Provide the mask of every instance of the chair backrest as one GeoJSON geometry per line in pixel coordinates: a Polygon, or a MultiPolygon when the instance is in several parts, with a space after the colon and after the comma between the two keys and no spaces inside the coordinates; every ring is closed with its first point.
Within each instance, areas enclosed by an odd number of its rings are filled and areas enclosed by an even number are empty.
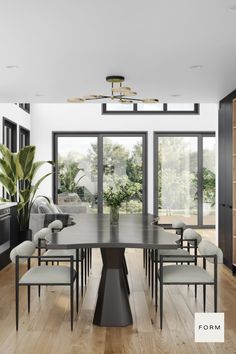
{"type": "Polygon", "coordinates": [[[54,220],[53,222],[49,223],[48,228],[52,230],[52,229],[61,230],[63,228],[63,224],[61,220],[54,220]]]}
{"type": "Polygon", "coordinates": [[[33,241],[37,244],[38,244],[38,240],[41,239],[41,240],[45,240],[47,235],[51,234],[52,230],[49,228],[44,228],[40,229],[38,232],[37,231],[33,237],[33,241]]]}
{"type": "MultiPolygon", "coordinates": [[[[199,251],[201,255],[212,255],[212,256],[216,255],[217,257],[217,263],[223,263],[223,253],[221,249],[211,242],[207,240],[202,240],[199,245],[198,248],[199,251]]],[[[213,264],[214,260],[214,259],[211,257],[210,257],[206,259],[213,264]]]]}
{"type": "MultiPolygon", "coordinates": [[[[183,235],[183,239],[186,240],[190,240],[192,239],[197,240],[197,244],[199,245],[202,240],[202,239],[201,235],[194,230],[190,228],[188,228],[184,230],[183,235]]],[[[190,244],[194,245],[194,241],[190,241],[190,244]]]]}
{"type": "Polygon", "coordinates": [[[172,223],[172,227],[175,228],[182,228],[184,230],[186,228],[186,224],[183,222],[179,220],[174,220],[172,223]]]}
{"type": "MultiPolygon", "coordinates": [[[[36,249],[35,243],[31,241],[25,241],[23,242],[11,250],[10,254],[10,258],[13,263],[17,262],[16,261],[16,256],[23,256],[30,257],[35,251],[35,247],[36,249]]],[[[19,259],[19,263],[23,263],[27,260],[22,258],[23,259],[19,259]]]]}

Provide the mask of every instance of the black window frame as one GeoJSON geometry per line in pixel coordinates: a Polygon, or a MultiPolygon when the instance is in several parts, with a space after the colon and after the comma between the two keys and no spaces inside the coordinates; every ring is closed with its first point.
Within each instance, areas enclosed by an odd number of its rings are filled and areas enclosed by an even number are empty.
{"type": "Polygon", "coordinates": [[[14,103],[27,113],[30,114],[30,103],[14,103]]]}
{"type": "Polygon", "coordinates": [[[132,137],[137,136],[142,137],[143,154],[142,155],[143,180],[142,189],[143,192],[142,197],[143,200],[142,205],[142,214],[146,214],[148,207],[148,195],[147,184],[148,178],[147,174],[148,168],[147,150],[148,144],[148,132],[141,131],[139,132],[133,131],[129,132],[125,131],[118,131],[116,132],[112,131],[90,132],[87,131],[83,132],[63,132],[54,131],[52,134],[52,159],[54,163],[53,170],[52,188],[53,194],[52,196],[55,203],[57,203],[57,199],[58,181],[57,177],[58,175],[57,163],[58,159],[58,138],[63,137],[97,137],[98,149],[98,163],[98,214],[103,214],[103,137],[125,137],[129,136],[132,137]]]}
{"type": "Polygon", "coordinates": [[[7,146],[11,152],[17,152],[17,124],[9,119],[5,117],[3,117],[2,120],[2,138],[3,144],[7,146]],[[11,145],[10,147],[7,141],[6,142],[7,137],[5,135],[5,128],[9,128],[11,131],[11,145]]]}
{"type": "MultiPolygon", "coordinates": [[[[197,217],[198,217],[196,225],[186,225],[189,227],[200,229],[211,229],[215,228],[215,225],[207,225],[203,224],[203,192],[202,188],[203,178],[203,137],[216,137],[216,133],[212,131],[208,132],[201,131],[191,132],[173,132],[175,131],[159,132],[155,131],[153,137],[154,135],[153,152],[153,181],[154,179],[153,187],[154,185],[153,192],[153,214],[158,217],[158,199],[157,201],[158,192],[158,137],[172,137],[170,136],[177,137],[198,137],[197,145],[198,143],[198,156],[197,160],[198,182],[197,190],[198,196],[198,213],[197,217]]],[[[215,185],[215,190],[217,190],[217,185],[215,185]]],[[[164,225],[169,225],[168,223],[164,225]]],[[[216,170],[217,172],[217,165],[216,170]]]]}
{"type": "Polygon", "coordinates": [[[199,115],[200,113],[200,104],[198,103],[194,103],[194,110],[168,110],[168,103],[163,103],[163,110],[145,110],[138,110],[138,104],[136,103],[133,104],[133,110],[117,110],[111,111],[107,110],[107,105],[106,103],[102,103],[102,115],[199,115]]]}
{"type": "Polygon", "coordinates": [[[20,150],[24,147],[30,145],[30,130],[20,125],[19,126],[19,150],[20,150]],[[22,141],[22,139],[21,138],[23,134],[25,136],[25,140],[26,142],[23,146],[22,141]]]}

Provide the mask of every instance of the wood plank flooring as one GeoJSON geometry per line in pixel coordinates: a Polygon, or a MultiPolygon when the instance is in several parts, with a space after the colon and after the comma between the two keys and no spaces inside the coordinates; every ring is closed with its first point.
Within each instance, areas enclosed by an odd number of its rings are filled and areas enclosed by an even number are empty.
{"type": "MultiPolygon", "coordinates": [[[[20,294],[20,321],[18,334],[15,330],[14,273],[14,266],[10,265],[0,272],[0,354],[7,354],[15,353],[20,354],[89,354],[93,353],[102,354],[118,354],[122,353],[133,354],[156,354],[169,353],[173,354],[208,353],[222,353],[231,354],[236,353],[236,279],[226,267],[219,265],[219,311],[225,311],[225,343],[194,343],[194,311],[202,312],[202,293],[199,286],[198,301],[195,301],[193,288],[169,286],[164,288],[164,326],[161,332],[159,326],[159,314],[155,312],[153,302],[151,298],[142,266],[142,250],[126,250],[126,257],[129,270],[129,281],[131,290],[130,301],[134,324],[124,328],[102,328],[92,325],[93,316],[101,268],[101,260],[99,250],[93,250],[93,266],[84,298],[80,303],[80,309],[78,319],[75,315],[74,331],[70,332],[69,305],[68,287],[51,287],[43,288],[41,298],[37,297],[37,289],[32,290],[31,314],[27,315],[26,298],[26,289],[22,288],[20,294]]],[[[213,309],[213,293],[210,288],[207,292],[207,309],[210,313],[213,309]]]]}

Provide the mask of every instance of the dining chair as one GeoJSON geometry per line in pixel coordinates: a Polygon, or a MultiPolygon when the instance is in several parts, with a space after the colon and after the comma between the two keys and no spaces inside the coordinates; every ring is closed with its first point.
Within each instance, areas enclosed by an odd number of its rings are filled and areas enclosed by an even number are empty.
{"type": "MultiPolygon", "coordinates": [[[[73,306],[74,290],[73,288],[76,277],[76,272],[73,267],[73,256],[60,256],[60,259],[63,259],[63,262],[67,263],[71,266],[51,265],[33,265],[31,268],[31,260],[38,259],[40,258],[42,260],[44,256],[33,256],[36,248],[35,243],[31,241],[25,241],[11,250],[10,254],[10,258],[13,263],[15,263],[15,284],[16,318],[16,329],[18,332],[19,316],[19,286],[27,286],[28,313],[30,313],[30,294],[32,286],[70,286],[70,314],[71,330],[73,330],[73,306]],[[20,275],[19,264],[24,262],[27,261],[27,270],[21,277],[20,275]]],[[[57,258],[54,255],[53,259],[57,258]]]]}
{"type": "MultiPolygon", "coordinates": [[[[90,248],[84,248],[83,250],[79,250],[79,262],[85,261],[83,265],[81,264],[81,281],[82,283],[84,278],[85,287],[87,284],[87,278],[90,274],[90,270],[92,266],[92,249],[90,248]],[[82,272],[83,269],[84,272],[82,272]],[[83,253],[83,258],[82,256],[83,253]]],[[[48,228],[49,228],[54,232],[58,232],[62,230],[64,226],[63,225],[62,221],[58,220],[55,220],[48,224],[48,228]]],[[[74,250],[68,250],[65,252],[68,256],[69,255],[71,251],[73,256],[76,257],[76,251],[74,250]]],[[[57,254],[56,250],[50,250],[49,254],[54,255],[52,254],[57,254]]],[[[81,291],[83,296],[83,288],[81,285],[81,291]]]]}
{"type": "MultiPolygon", "coordinates": [[[[151,223],[160,227],[161,227],[165,230],[175,230],[175,233],[180,236],[179,240],[177,241],[176,242],[179,247],[178,250],[161,250],[160,252],[164,254],[169,254],[174,256],[175,254],[180,255],[189,255],[189,254],[185,248],[187,248],[183,243],[183,233],[186,227],[186,224],[180,220],[174,220],[171,226],[165,225],[161,225],[158,223],[159,219],[157,218],[151,223]]],[[[148,284],[149,288],[151,285],[151,294],[153,298],[154,293],[154,282],[156,282],[156,276],[154,276],[154,271],[156,259],[154,250],[150,249],[151,250],[146,251],[147,255],[147,261],[146,274],[148,278],[148,284]]],[[[157,290],[156,290],[155,294],[155,298],[157,298],[157,290]]],[[[157,288],[155,285],[155,289],[158,289],[157,288]]],[[[157,303],[157,299],[155,302],[157,303]]]]}
{"type": "MultiPolygon", "coordinates": [[[[186,227],[186,224],[180,220],[174,220],[171,225],[165,225],[159,224],[159,217],[155,217],[152,223],[152,224],[163,228],[165,230],[175,230],[175,233],[181,236],[178,242],[182,248],[183,244],[183,233],[186,227]]],[[[151,250],[144,249],[143,252],[143,266],[145,270],[145,273],[148,278],[148,284],[150,288],[150,281],[151,277],[150,273],[152,265],[150,261],[150,254],[151,250]]]]}
{"type": "MultiPolygon", "coordinates": [[[[158,264],[160,264],[160,257],[167,257],[168,261],[172,263],[181,264],[185,263],[197,265],[197,258],[195,257],[197,254],[197,240],[193,238],[191,241],[193,242],[193,246],[185,245],[186,240],[183,239],[182,248],[172,249],[168,250],[166,249],[156,250],[152,250],[151,257],[152,262],[151,273],[151,277],[152,283],[151,290],[152,298],[155,294],[155,308],[157,312],[158,294],[158,281],[157,277],[158,271],[158,264]],[[189,253],[193,248],[193,254],[189,253]],[[155,292],[153,291],[155,286],[155,292]]],[[[197,286],[195,286],[195,297],[197,297],[197,286]]],[[[180,245],[177,243],[178,247],[180,245]]]]}
{"type": "MultiPolygon", "coordinates": [[[[176,264],[181,263],[181,264],[185,263],[189,264],[191,263],[197,265],[197,258],[196,258],[198,245],[201,240],[201,235],[192,229],[187,229],[183,231],[181,242],[180,240],[176,241],[178,248],[176,249],[166,249],[156,250],[152,249],[150,253],[151,265],[151,296],[155,295],[155,308],[157,312],[158,294],[158,281],[157,279],[158,265],[160,262],[160,256],[168,256],[169,262],[175,262],[176,264]],[[155,292],[153,291],[155,286],[155,292]]],[[[197,298],[197,285],[194,286],[195,292],[195,298],[197,298]]],[[[180,224],[177,225],[180,226],[180,224]]]]}
{"type": "MultiPolygon", "coordinates": [[[[217,312],[217,263],[223,263],[223,254],[220,248],[219,248],[211,242],[207,240],[202,240],[199,244],[198,248],[200,255],[194,255],[193,257],[197,259],[201,258],[203,259],[202,266],[194,264],[183,264],[163,265],[166,263],[170,263],[172,256],[160,255],[160,268],[157,274],[160,284],[160,327],[162,330],[163,322],[163,285],[184,285],[188,284],[199,285],[203,285],[203,309],[205,313],[206,307],[206,285],[214,285],[214,311],[217,312]],[[214,267],[213,274],[209,273],[206,268],[206,261],[213,263],[214,267]]],[[[181,259],[187,257],[182,255],[174,257],[181,259]]]]}
{"type": "MultiPolygon", "coordinates": [[[[47,238],[48,240],[53,232],[60,229],[55,229],[55,222],[59,222],[57,220],[50,223],[53,224],[50,228],[44,228],[35,233],[34,237],[34,241],[37,246],[38,250],[38,256],[40,257],[42,254],[42,250],[45,250],[43,254],[43,259],[39,258],[38,261],[38,266],[43,262],[45,262],[47,266],[50,261],[54,265],[55,260],[58,266],[61,261],[62,263],[64,258],[60,259],[60,256],[64,257],[67,256],[72,256],[76,266],[77,277],[76,282],[76,309],[78,314],[79,302],[79,262],[81,265],[80,279],[81,281],[81,294],[83,297],[84,282],[85,262],[84,252],[83,249],[47,249],[47,238]]],[[[40,285],[38,288],[38,294],[40,297],[40,285]]]]}

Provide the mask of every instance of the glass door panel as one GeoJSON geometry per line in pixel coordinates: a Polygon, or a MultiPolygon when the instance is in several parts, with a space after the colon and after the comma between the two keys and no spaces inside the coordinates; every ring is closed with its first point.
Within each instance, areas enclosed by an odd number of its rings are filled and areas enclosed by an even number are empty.
{"type": "MultiPolygon", "coordinates": [[[[125,185],[127,184],[132,187],[134,184],[137,188],[138,192],[133,196],[127,202],[123,203],[120,209],[120,213],[142,213],[143,205],[142,203],[143,199],[143,192],[142,188],[143,182],[143,140],[141,136],[105,136],[103,139],[103,191],[109,186],[116,188],[121,184],[125,185]]],[[[109,207],[103,202],[103,213],[109,213],[109,207]]]]}
{"type": "Polygon", "coordinates": [[[97,165],[98,167],[97,137],[85,136],[76,136],[78,137],[69,136],[67,137],[58,137],[58,174],[57,189],[58,205],[63,206],[63,211],[68,210],[68,213],[97,213],[98,197],[98,174],[97,165]]]}
{"type": "Polygon", "coordinates": [[[215,150],[216,148],[215,137],[203,137],[203,166],[202,183],[203,189],[202,187],[203,197],[203,225],[215,225],[215,150]]]}
{"type": "Polygon", "coordinates": [[[157,197],[158,203],[158,215],[160,218],[160,223],[169,224],[173,222],[173,220],[179,219],[190,225],[196,225],[198,222],[198,203],[197,199],[198,183],[197,177],[198,169],[198,137],[170,136],[166,136],[164,137],[158,137],[158,170],[157,179],[158,193],[157,197]]]}

